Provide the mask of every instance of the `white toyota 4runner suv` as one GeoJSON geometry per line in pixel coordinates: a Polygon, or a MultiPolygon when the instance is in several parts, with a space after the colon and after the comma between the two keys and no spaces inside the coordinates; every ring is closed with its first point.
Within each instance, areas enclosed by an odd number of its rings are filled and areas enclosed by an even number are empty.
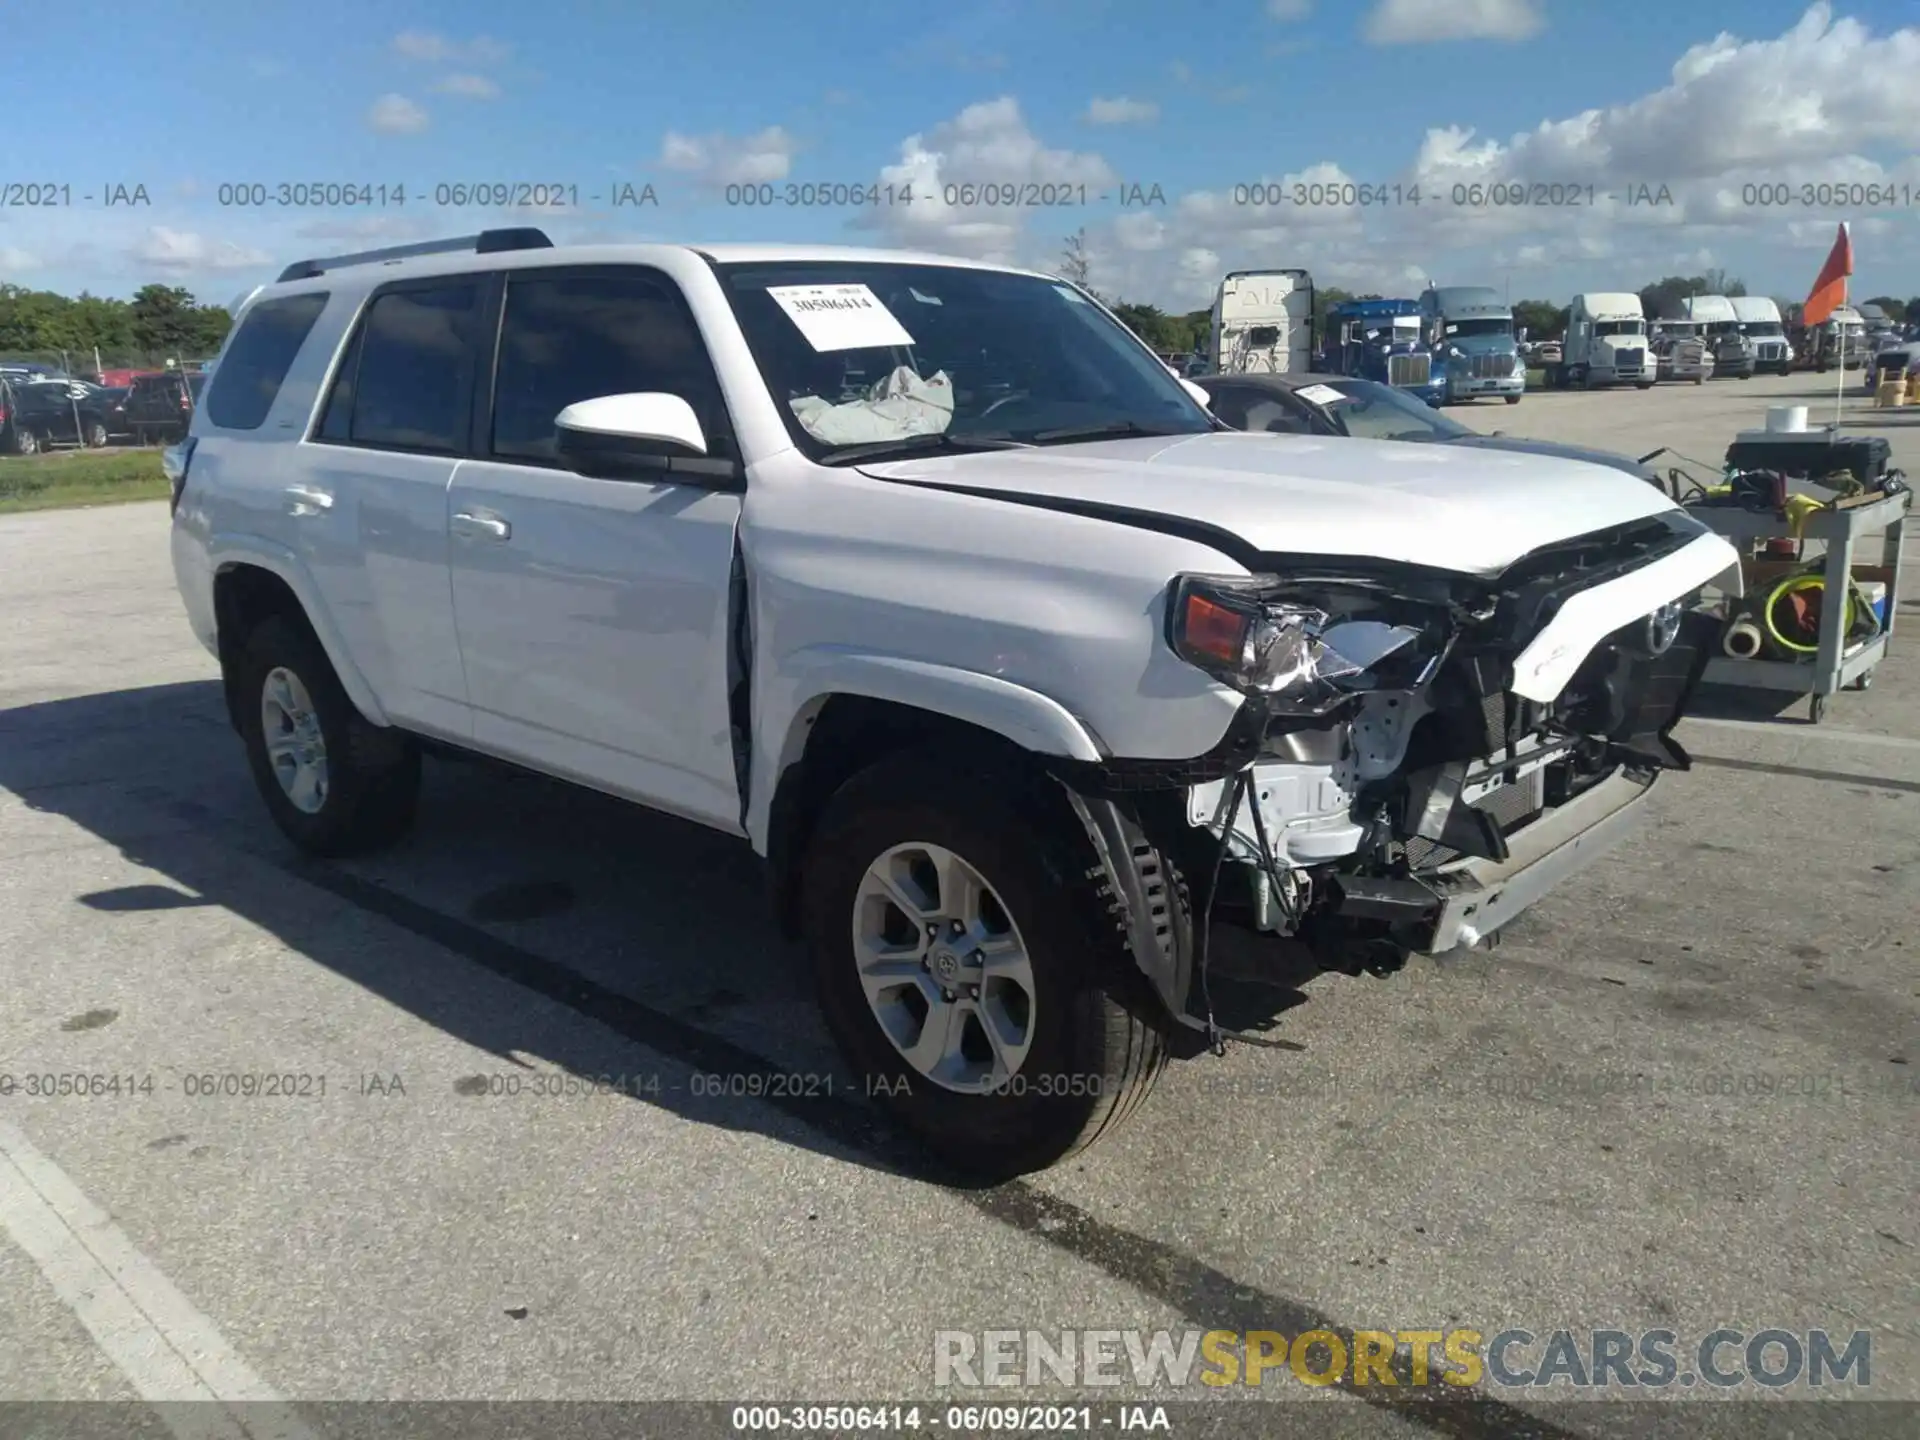
{"type": "Polygon", "coordinates": [[[1738,555],[1643,481],[1607,468],[1532,455],[1229,431],[1089,292],[1048,276],[936,256],[820,247],[554,246],[536,230],[297,263],[243,304],[187,440],[170,453],[173,564],[193,629],[221,664],[229,710],[273,819],[303,850],[336,857],[395,841],[414,815],[422,751],[452,745],[576,782],[745,838],[766,862],[779,921],[808,944],[826,1017],[853,1068],[947,1161],[998,1176],[1048,1166],[1132,1112],[1166,1061],[1265,1033],[1219,1013],[1223,990],[1313,968],[1373,974],[1484,939],[1622,836],[1660,772],[1689,764],[1670,736],[1705,659],[1701,588],[1739,589],[1738,555]]]}

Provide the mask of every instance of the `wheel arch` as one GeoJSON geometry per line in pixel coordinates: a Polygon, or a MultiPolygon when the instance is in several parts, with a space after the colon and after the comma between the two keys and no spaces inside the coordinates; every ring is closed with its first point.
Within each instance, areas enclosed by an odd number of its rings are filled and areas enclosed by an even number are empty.
{"type": "Polygon", "coordinates": [[[251,627],[269,615],[283,615],[303,625],[314,635],[355,708],[371,723],[385,727],[389,722],[363,675],[352,663],[338,634],[298,564],[287,558],[255,553],[214,556],[213,602],[217,645],[230,720],[238,727],[238,698],[234,692],[238,667],[232,662],[251,627]]]}
{"type": "Polygon", "coordinates": [[[951,747],[956,756],[985,759],[1044,775],[1046,758],[1100,759],[1104,752],[1091,732],[1055,702],[992,677],[953,681],[936,695],[920,684],[913,701],[894,693],[906,687],[885,678],[944,668],[898,661],[911,668],[903,672],[878,664],[861,681],[844,672],[836,685],[810,689],[793,712],[767,775],[756,787],[748,828],[755,849],[766,857],[776,917],[785,935],[798,935],[797,882],[807,841],[830,798],[846,781],[883,758],[912,746],[951,747]]]}

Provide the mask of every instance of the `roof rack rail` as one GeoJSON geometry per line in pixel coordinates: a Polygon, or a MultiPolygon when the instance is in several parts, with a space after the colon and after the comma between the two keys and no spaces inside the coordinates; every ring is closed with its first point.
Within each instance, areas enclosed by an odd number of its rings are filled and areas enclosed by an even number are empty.
{"type": "Polygon", "coordinates": [[[541,229],[530,227],[490,229],[474,235],[327,257],[319,257],[295,262],[280,273],[276,284],[313,278],[334,270],[354,266],[388,262],[434,254],[468,252],[483,254],[534,249],[551,248],[553,243],[541,229]]]}

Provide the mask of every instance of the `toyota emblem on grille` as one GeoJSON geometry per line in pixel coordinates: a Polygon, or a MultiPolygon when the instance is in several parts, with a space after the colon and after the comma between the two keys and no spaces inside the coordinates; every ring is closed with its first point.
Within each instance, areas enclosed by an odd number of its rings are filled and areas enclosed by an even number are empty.
{"type": "Polygon", "coordinates": [[[1680,601],[1674,601],[1660,607],[1645,620],[1644,642],[1648,654],[1655,657],[1665,654],[1672,646],[1677,638],[1683,613],[1683,607],[1680,601]]]}

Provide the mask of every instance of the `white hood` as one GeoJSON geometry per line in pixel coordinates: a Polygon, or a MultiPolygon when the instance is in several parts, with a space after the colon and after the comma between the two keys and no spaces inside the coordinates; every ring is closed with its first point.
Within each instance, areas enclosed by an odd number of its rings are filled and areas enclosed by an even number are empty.
{"type": "Polygon", "coordinates": [[[937,456],[864,465],[864,472],[882,478],[1098,504],[1188,519],[1222,530],[1264,552],[1368,557],[1483,575],[1494,573],[1541,546],[1662,513],[1675,507],[1656,487],[1624,472],[1580,461],[1433,444],[1214,431],[1189,437],[1124,439],[1056,447],[937,456]]]}

